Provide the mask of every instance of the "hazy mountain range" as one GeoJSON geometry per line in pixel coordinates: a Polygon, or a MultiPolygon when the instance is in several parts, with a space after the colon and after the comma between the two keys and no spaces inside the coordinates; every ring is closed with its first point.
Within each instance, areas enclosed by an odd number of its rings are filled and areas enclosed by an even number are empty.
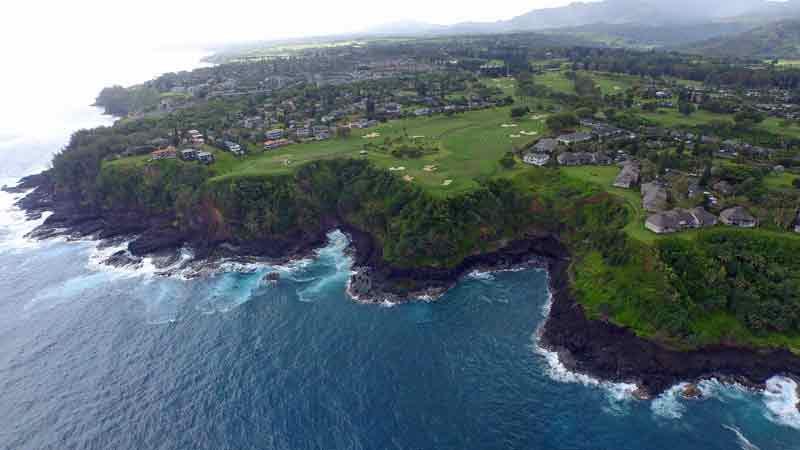
{"type": "MultiPolygon", "coordinates": [[[[429,35],[514,32],[519,31],[535,31],[554,36],[571,36],[601,45],[650,48],[680,48],[696,42],[704,42],[696,48],[720,49],[719,55],[748,56],[747,52],[738,53],[733,50],[737,43],[726,44],[725,37],[736,36],[764,24],[795,17],[800,18],[800,0],[777,1],[767,0],[605,0],[598,2],[575,2],[563,7],[537,9],[505,21],[461,23],[449,26],[437,25],[416,21],[406,21],[382,25],[365,31],[370,35],[429,35]]],[[[749,49],[761,46],[748,43],[749,36],[743,35],[739,40],[749,49]]],[[[792,43],[782,44],[772,42],[765,47],[791,47],[792,43]]]]}
{"type": "Polygon", "coordinates": [[[742,33],[731,36],[718,37],[689,45],[679,50],[703,55],[714,56],[763,59],[767,58],[790,59],[800,59],[800,19],[788,20],[770,23],[742,33]]]}

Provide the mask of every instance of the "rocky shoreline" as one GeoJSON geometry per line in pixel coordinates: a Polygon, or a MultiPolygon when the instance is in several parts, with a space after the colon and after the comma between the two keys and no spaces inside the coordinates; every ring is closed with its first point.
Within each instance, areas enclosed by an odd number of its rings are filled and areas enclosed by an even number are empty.
{"type": "MultiPolygon", "coordinates": [[[[590,375],[604,380],[634,383],[639,386],[638,394],[646,399],[657,396],[678,383],[713,378],[754,388],[763,389],[767,380],[773,376],[780,375],[792,377],[800,374],[800,357],[787,350],[769,350],[724,346],[717,346],[688,351],[679,351],[666,348],[652,341],[640,338],[629,330],[604,321],[589,319],[581,305],[569,294],[569,262],[564,258],[553,260],[549,266],[550,287],[553,298],[551,310],[542,334],[542,345],[558,353],[560,361],[569,370],[590,375]]],[[[693,396],[690,388],[684,395],[693,396]]]]}
{"type": "Polygon", "coordinates": [[[174,218],[168,216],[143,219],[135,214],[104,216],[83,211],[72,201],[54,198],[51,181],[44,173],[23,179],[19,185],[5,190],[17,193],[29,193],[17,203],[31,219],[40,218],[47,212],[53,213],[32,234],[33,238],[42,239],[59,235],[74,237],[93,237],[104,240],[132,237],[127,250],[115,253],[106,262],[113,265],[126,265],[134,263],[146,255],[163,254],[188,246],[193,248],[198,259],[218,260],[225,258],[263,257],[282,262],[307,256],[325,243],[327,231],[339,228],[350,237],[355,272],[348,285],[348,294],[363,303],[402,302],[418,299],[435,299],[452,287],[466,274],[474,270],[499,270],[526,265],[548,268],[552,305],[541,335],[541,345],[557,353],[566,369],[609,381],[634,383],[640,386],[635,395],[640,398],[652,398],[680,382],[694,382],[711,377],[762,389],[766,380],[776,375],[800,375],[800,357],[786,350],[761,350],[720,346],[690,351],[675,351],[636,336],[630,331],[607,322],[589,319],[570,293],[569,252],[553,234],[534,235],[509,243],[497,251],[470,256],[457,267],[449,269],[419,268],[398,268],[385,263],[379,247],[370,235],[335,218],[325,219],[325,229],[316,234],[294,236],[290,239],[239,243],[211,242],[171,227],[174,218]]]}

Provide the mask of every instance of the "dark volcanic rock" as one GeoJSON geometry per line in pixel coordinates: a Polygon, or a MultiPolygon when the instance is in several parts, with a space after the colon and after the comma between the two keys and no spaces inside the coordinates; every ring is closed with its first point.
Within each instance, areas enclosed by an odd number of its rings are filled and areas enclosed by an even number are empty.
{"type": "Polygon", "coordinates": [[[177,249],[184,245],[188,240],[186,234],[178,230],[170,227],[150,229],[138,237],[127,246],[130,253],[136,256],[144,256],[166,250],[172,250],[177,249]]]}
{"type": "Polygon", "coordinates": [[[532,236],[510,243],[498,251],[470,256],[457,267],[449,269],[393,267],[385,262],[380,248],[371,236],[337,218],[323,218],[317,231],[284,236],[280,239],[218,242],[200,232],[185,232],[171,227],[175,217],[144,217],[133,211],[103,214],[80,207],[77,199],[56,197],[54,183],[46,172],[23,180],[17,187],[7,188],[13,192],[31,192],[17,203],[33,218],[45,211],[54,212],[32,236],[43,238],[59,234],[106,238],[139,235],[128,247],[130,255],[122,251],[109,258],[109,264],[122,265],[136,264],[142,256],[178,249],[187,244],[192,246],[198,258],[219,258],[235,256],[261,256],[284,259],[306,255],[326,242],[326,232],[339,227],[351,237],[355,267],[361,268],[350,282],[350,291],[364,301],[390,299],[394,301],[409,300],[425,295],[436,296],[450,288],[466,273],[475,269],[500,269],[531,263],[548,266],[553,303],[542,334],[542,344],[558,353],[562,363],[569,369],[608,380],[639,383],[638,397],[645,398],[660,393],[680,381],[691,381],[712,376],[748,384],[760,385],[776,374],[800,374],[800,358],[786,350],[754,350],[722,346],[686,352],[671,350],[653,342],[639,338],[630,331],[607,322],[588,319],[583,309],[570,295],[568,275],[569,254],[555,235],[532,236]]]}
{"type": "Polygon", "coordinates": [[[689,399],[698,399],[702,398],[703,394],[697,385],[693,383],[689,383],[682,391],[681,394],[684,398],[689,399]]]}
{"type": "Polygon", "coordinates": [[[137,265],[141,263],[142,259],[129,254],[129,252],[125,250],[122,250],[115,253],[104,261],[102,263],[115,267],[124,267],[137,265]]]}
{"type": "Polygon", "coordinates": [[[542,337],[542,344],[560,354],[562,363],[571,370],[592,375],[605,380],[635,382],[652,395],[659,394],[678,382],[714,377],[760,387],[772,376],[783,374],[800,374],[800,358],[787,350],[756,350],[743,348],[719,346],[690,351],[679,351],[668,349],[654,342],[637,337],[631,331],[606,322],[588,319],[581,305],[576,303],[569,293],[567,269],[569,263],[562,259],[550,263],[550,274],[553,303],[542,337]]]}

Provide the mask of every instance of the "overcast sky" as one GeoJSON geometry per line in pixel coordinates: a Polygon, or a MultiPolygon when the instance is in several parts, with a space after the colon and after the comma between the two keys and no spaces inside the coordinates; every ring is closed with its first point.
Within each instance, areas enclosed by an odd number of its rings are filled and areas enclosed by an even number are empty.
{"type": "Polygon", "coordinates": [[[493,2],[461,0],[408,0],[387,2],[371,0],[246,1],[242,0],[127,0],[118,1],[97,0],[5,0],[3,7],[3,24],[0,30],[3,47],[12,42],[18,50],[29,48],[44,49],[80,45],[92,48],[106,48],[113,45],[127,47],[133,44],[148,46],[228,42],[328,34],[359,31],[381,23],[405,20],[415,20],[439,24],[450,24],[465,21],[492,21],[510,18],[533,9],[567,4],[571,0],[497,0],[493,2]]]}
{"type": "Polygon", "coordinates": [[[64,117],[73,117],[75,108],[90,104],[102,87],[119,84],[127,86],[145,81],[162,73],[193,68],[204,54],[186,50],[214,44],[357,32],[385,23],[410,20],[440,24],[451,24],[464,21],[493,21],[510,18],[534,9],[565,5],[572,0],[496,0],[491,2],[466,0],[407,0],[386,2],[373,0],[311,0],[303,1],[251,0],[3,0],[0,34],[0,54],[5,62],[0,74],[0,134],[27,129],[40,134],[44,123],[62,124],[64,117]]]}

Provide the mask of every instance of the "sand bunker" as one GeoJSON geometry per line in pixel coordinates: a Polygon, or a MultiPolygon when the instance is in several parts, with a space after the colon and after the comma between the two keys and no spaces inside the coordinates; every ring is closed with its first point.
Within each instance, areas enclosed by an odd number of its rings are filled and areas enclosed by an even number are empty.
{"type": "Polygon", "coordinates": [[[521,135],[517,134],[512,134],[508,136],[513,139],[519,138],[523,137],[521,135]]]}
{"type": "Polygon", "coordinates": [[[521,136],[522,135],[529,136],[534,136],[538,134],[538,132],[532,131],[534,132],[524,131],[520,131],[521,136]]]}
{"type": "Polygon", "coordinates": [[[438,166],[434,165],[428,165],[424,166],[423,170],[427,172],[434,172],[438,170],[438,166]]]}
{"type": "Polygon", "coordinates": [[[448,186],[452,184],[453,180],[449,179],[445,180],[444,180],[442,184],[444,186],[448,186]]]}
{"type": "Polygon", "coordinates": [[[511,128],[518,127],[518,125],[516,124],[502,124],[501,127],[504,128],[511,128]]]}
{"type": "Polygon", "coordinates": [[[373,139],[381,136],[380,135],[380,134],[376,132],[374,132],[363,136],[363,138],[368,139],[373,139]]]}
{"type": "Polygon", "coordinates": [[[400,167],[391,167],[390,166],[389,171],[404,171],[407,169],[403,166],[398,166],[400,167]]]}
{"type": "Polygon", "coordinates": [[[414,179],[415,178],[409,175],[406,175],[402,178],[407,182],[412,182],[414,179]]]}

